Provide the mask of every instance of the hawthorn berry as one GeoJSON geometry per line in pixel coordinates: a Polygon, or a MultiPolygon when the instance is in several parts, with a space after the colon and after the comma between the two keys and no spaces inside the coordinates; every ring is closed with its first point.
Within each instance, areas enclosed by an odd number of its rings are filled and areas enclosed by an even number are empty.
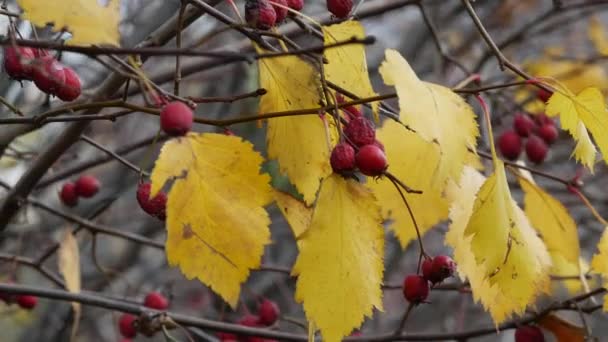
{"type": "Polygon", "coordinates": [[[29,295],[19,295],[15,298],[17,303],[21,308],[30,310],[34,308],[37,304],[37,297],[29,295]]]}
{"type": "Polygon", "coordinates": [[[558,131],[554,124],[549,124],[549,123],[541,126],[538,131],[538,135],[549,145],[556,141],[558,137],[558,131]]]}
{"type": "Polygon", "coordinates": [[[67,102],[76,100],[80,96],[81,92],[81,82],[78,75],[73,69],[69,67],[64,68],[65,83],[56,91],[56,96],[60,99],[67,102]]]}
{"type": "Polygon", "coordinates": [[[246,0],[245,5],[245,18],[248,24],[253,27],[257,29],[263,30],[267,30],[274,26],[277,20],[277,15],[273,6],[266,0],[246,0]]]}
{"type": "Polygon", "coordinates": [[[77,205],[78,201],[78,195],[76,191],[76,184],[72,182],[67,182],[65,183],[64,183],[59,194],[60,199],[63,204],[67,206],[73,207],[77,205]]]}
{"type": "Polygon", "coordinates": [[[533,326],[521,326],[516,329],[515,334],[515,342],[545,342],[544,336],[542,332],[539,327],[533,326]]]}
{"type": "Polygon", "coordinates": [[[126,338],[133,338],[137,335],[137,331],[134,324],[137,318],[133,315],[131,314],[125,313],[123,314],[122,314],[119,320],[119,330],[122,336],[126,338]]]}
{"type": "MultiPolygon", "coordinates": [[[[342,108],[349,116],[349,118],[357,117],[361,117],[362,115],[361,111],[355,106],[350,106],[342,107],[342,108]]],[[[343,95],[339,93],[336,93],[336,99],[338,104],[342,104],[346,102],[346,101],[343,95]]]]}
{"type": "Polygon", "coordinates": [[[353,7],[353,0],[327,0],[327,9],[336,17],[342,19],[348,17],[353,7]]]}
{"type": "Polygon", "coordinates": [[[150,215],[157,218],[161,220],[165,220],[166,216],[166,207],[167,197],[165,193],[161,191],[153,198],[150,198],[151,188],[151,183],[147,182],[148,183],[140,183],[137,190],[136,196],[138,203],[143,210],[150,215]]]}
{"type": "Polygon", "coordinates": [[[377,146],[379,148],[384,152],[385,150],[384,146],[380,141],[376,140],[371,144],[377,146]]]}
{"type": "Polygon", "coordinates": [[[498,147],[502,155],[507,159],[512,160],[516,160],[519,156],[522,150],[522,142],[520,137],[514,130],[509,130],[502,133],[498,141],[498,147]]]}
{"type": "Polygon", "coordinates": [[[432,267],[432,273],[434,279],[438,279],[440,282],[448,278],[453,276],[456,270],[456,264],[453,259],[448,256],[444,255],[440,255],[433,258],[432,267]]]}
{"type": "Polygon", "coordinates": [[[548,91],[541,88],[539,88],[536,93],[537,98],[541,101],[545,103],[548,101],[553,94],[553,92],[548,91]]]}
{"type": "Polygon", "coordinates": [[[548,151],[548,147],[544,140],[537,136],[533,135],[528,138],[525,146],[526,152],[528,159],[534,163],[539,164],[543,162],[547,155],[548,151]]]}
{"type": "Polygon", "coordinates": [[[385,153],[381,148],[373,144],[369,144],[371,145],[366,145],[360,148],[356,155],[355,159],[356,165],[361,172],[365,175],[370,176],[379,176],[387,169],[388,165],[385,153]]]}
{"type": "Polygon", "coordinates": [[[260,321],[259,317],[255,315],[248,314],[244,316],[238,321],[239,326],[240,325],[241,325],[249,327],[255,327],[260,326],[260,321]]]}
{"type": "Polygon", "coordinates": [[[259,322],[264,325],[269,326],[273,325],[277,320],[280,314],[280,310],[276,303],[270,300],[266,299],[262,301],[262,302],[258,310],[259,322]]]}
{"type": "Polygon", "coordinates": [[[53,57],[49,55],[34,60],[32,67],[32,77],[35,84],[40,90],[49,95],[56,95],[58,91],[65,83],[65,73],[64,71],[65,67],[53,57]]]}
{"type": "Polygon", "coordinates": [[[405,299],[414,304],[418,304],[426,300],[429,294],[430,289],[428,281],[424,277],[417,275],[409,275],[404,279],[403,288],[403,292],[405,299]]]}
{"type": "Polygon", "coordinates": [[[373,123],[368,119],[364,117],[355,117],[350,120],[348,124],[344,128],[344,133],[348,141],[354,145],[360,147],[374,143],[375,139],[375,131],[373,123]]]}
{"type": "Polygon", "coordinates": [[[355,150],[349,143],[343,142],[336,145],[332,151],[330,158],[330,163],[334,172],[341,173],[353,170],[355,167],[355,150]]]}
{"type": "Polygon", "coordinates": [[[425,258],[422,263],[421,268],[423,278],[424,278],[428,281],[435,283],[432,271],[433,259],[431,258],[425,258]]]}
{"type": "Polygon", "coordinates": [[[275,12],[276,16],[275,23],[279,23],[283,22],[286,18],[288,14],[288,10],[287,9],[288,5],[287,0],[271,0],[275,3],[282,5],[283,7],[278,6],[274,4],[272,4],[272,6],[275,12]]]}
{"type": "Polygon", "coordinates": [[[535,115],[535,118],[534,118],[538,126],[543,126],[541,125],[549,124],[553,125],[555,124],[553,120],[544,113],[540,113],[535,115]]]}
{"type": "Polygon", "coordinates": [[[236,342],[237,340],[237,336],[234,334],[229,333],[225,332],[219,332],[218,331],[217,336],[220,341],[221,342],[236,342]]]}
{"type": "Polygon", "coordinates": [[[158,292],[151,292],[146,295],[146,296],[144,300],[144,306],[154,309],[159,310],[166,310],[169,306],[169,302],[167,298],[162,294],[158,292]]]}
{"type": "Polygon", "coordinates": [[[304,0],[287,0],[288,7],[294,10],[298,11],[302,10],[302,9],[304,5],[304,0]]]}
{"type": "Polygon", "coordinates": [[[4,48],[4,68],[9,77],[16,80],[28,80],[32,79],[32,66],[31,64],[35,57],[34,50],[28,47],[18,47],[8,46],[4,48]]]}
{"type": "Polygon", "coordinates": [[[174,136],[182,136],[192,129],[194,116],[193,115],[192,109],[182,102],[175,101],[169,103],[162,108],[160,115],[160,124],[163,131],[169,135],[174,136]]]}
{"type": "Polygon", "coordinates": [[[516,132],[522,137],[528,137],[531,133],[535,131],[536,127],[534,120],[527,115],[522,113],[518,113],[520,114],[516,114],[513,123],[513,127],[516,132]]]}
{"type": "Polygon", "coordinates": [[[101,186],[100,182],[95,176],[89,175],[83,175],[76,180],[75,187],[76,193],[81,197],[89,198],[94,196],[99,190],[101,186]]]}

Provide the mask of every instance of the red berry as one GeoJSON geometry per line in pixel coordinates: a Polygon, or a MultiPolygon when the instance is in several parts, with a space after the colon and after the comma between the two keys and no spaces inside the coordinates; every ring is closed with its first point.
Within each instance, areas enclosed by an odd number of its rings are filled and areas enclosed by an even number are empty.
{"type": "Polygon", "coordinates": [[[64,70],[65,79],[65,83],[57,90],[56,94],[58,98],[64,101],[72,101],[76,99],[80,96],[81,92],[81,83],[78,75],[71,67],[66,67],[62,70],[64,70]]]}
{"type": "Polygon", "coordinates": [[[160,293],[158,292],[151,292],[146,295],[146,296],[144,300],[144,306],[155,309],[160,310],[166,310],[169,306],[169,302],[167,298],[160,293]]]}
{"type": "Polygon", "coordinates": [[[262,301],[262,302],[258,310],[259,322],[264,325],[269,326],[273,325],[277,320],[280,314],[280,310],[275,302],[266,299],[262,301]]]}
{"type": "Polygon", "coordinates": [[[522,150],[522,142],[520,136],[516,132],[512,130],[508,130],[503,133],[499,138],[498,143],[498,147],[502,155],[506,158],[510,160],[516,160],[519,156],[522,150]]]}
{"type": "Polygon", "coordinates": [[[536,115],[535,116],[535,120],[538,126],[541,126],[545,124],[549,124],[553,125],[555,124],[553,120],[545,114],[544,113],[540,113],[536,115]]]}
{"type": "Polygon", "coordinates": [[[77,205],[78,201],[78,195],[76,191],[76,187],[75,183],[71,182],[68,182],[64,183],[59,194],[60,199],[63,204],[67,206],[73,207],[77,205]]]}
{"type": "Polygon", "coordinates": [[[544,336],[542,332],[539,327],[533,326],[521,326],[516,329],[515,334],[515,342],[545,342],[544,336]]]}
{"type": "Polygon", "coordinates": [[[368,119],[364,117],[354,117],[344,128],[344,133],[348,141],[354,145],[360,147],[371,144],[375,141],[375,131],[373,123],[368,119]]]}
{"type": "Polygon", "coordinates": [[[327,0],[327,8],[332,14],[338,18],[347,18],[350,13],[352,9],[353,5],[352,0],[327,0]]]}
{"type": "MultiPolygon", "coordinates": [[[[348,114],[349,114],[349,118],[357,117],[361,117],[362,115],[361,111],[355,106],[350,106],[342,107],[343,110],[348,114]]],[[[336,93],[336,99],[338,104],[342,104],[346,102],[346,101],[343,95],[339,93],[336,93]]]]}
{"type": "Polygon", "coordinates": [[[122,336],[128,338],[133,338],[137,335],[137,331],[134,325],[134,323],[137,319],[135,315],[124,313],[126,314],[122,314],[119,320],[119,330],[122,336]]]}
{"type": "Polygon", "coordinates": [[[28,47],[18,47],[8,46],[4,48],[4,68],[9,77],[17,80],[32,79],[32,62],[35,57],[34,50],[28,47]]]}
{"type": "Polygon", "coordinates": [[[140,206],[144,211],[150,215],[158,218],[161,220],[165,220],[166,216],[166,207],[167,197],[165,193],[161,191],[152,199],[150,198],[151,188],[151,183],[140,183],[137,190],[137,200],[140,206]]]}
{"type": "Polygon", "coordinates": [[[236,342],[237,340],[237,336],[234,334],[223,332],[219,332],[218,331],[217,336],[220,341],[221,342],[236,342]]]}
{"type": "Polygon", "coordinates": [[[65,73],[64,71],[65,67],[59,62],[51,56],[45,56],[35,60],[32,65],[33,69],[32,73],[34,82],[39,89],[44,92],[51,95],[56,95],[58,91],[65,83],[65,73]]]}
{"type": "Polygon", "coordinates": [[[173,101],[162,108],[160,115],[160,122],[162,130],[169,135],[174,136],[182,136],[192,129],[193,121],[193,113],[190,107],[183,103],[178,101],[173,101]]]}
{"type": "Polygon", "coordinates": [[[248,314],[241,318],[238,322],[238,324],[249,327],[256,327],[260,326],[260,320],[258,316],[248,314]]]}
{"type": "Polygon", "coordinates": [[[514,121],[513,123],[513,127],[518,134],[522,137],[527,137],[536,130],[536,125],[534,121],[528,115],[519,113],[515,115],[514,121]]]}
{"type": "Polygon", "coordinates": [[[16,301],[19,306],[24,309],[28,309],[28,310],[32,309],[36,306],[37,302],[37,297],[29,295],[18,295],[16,301]]]}
{"type": "Polygon", "coordinates": [[[379,148],[384,152],[385,150],[384,146],[380,141],[376,140],[371,144],[377,146],[379,148]]]}
{"type": "Polygon", "coordinates": [[[330,163],[334,172],[341,173],[353,170],[355,167],[355,151],[353,147],[348,143],[342,142],[335,146],[331,154],[330,159],[330,163]]]}
{"type": "Polygon", "coordinates": [[[439,280],[438,283],[448,278],[453,276],[456,270],[456,264],[453,259],[448,256],[444,255],[440,255],[433,258],[432,267],[432,272],[433,276],[431,281],[438,282],[433,280],[439,280]]]}
{"type": "Polygon", "coordinates": [[[298,11],[302,10],[304,4],[304,0],[287,0],[287,3],[290,8],[294,10],[298,11]]]}
{"type": "Polygon", "coordinates": [[[276,23],[280,23],[284,21],[286,19],[288,12],[287,8],[288,6],[287,0],[272,0],[272,2],[282,5],[283,7],[278,6],[273,4],[274,5],[272,5],[276,15],[276,19],[275,21],[276,23]]]}
{"type": "Polygon", "coordinates": [[[538,129],[538,134],[547,144],[551,144],[557,140],[558,136],[558,131],[554,124],[545,124],[538,129]]]}
{"type": "Polygon", "coordinates": [[[421,276],[417,275],[409,275],[404,279],[403,288],[403,292],[405,299],[411,303],[418,304],[424,301],[428,297],[430,288],[428,281],[421,276]]]}
{"type": "Polygon", "coordinates": [[[85,175],[78,178],[76,182],[76,192],[79,196],[87,198],[93,197],[99,190],[101,185],[100,181],[94,176],[90,175],[85,175]]]}
{"type": "Polygon", "coordinates": [[[357,152],[356,157],[356,164],[360,171],[364,174],[368,176],[378,176],[382,174],[386,169],[388,165],[385,153],[376,145],[365,145],[357,152]]]}
{"type": "Polygon", "coordinates": [[[262,30],[267,30],[274,26],[277,19],[277,15],[273,6],[266,0],[246,0],[245,5],[245,18],[248,24],[253,27],[262,30]]]}
{"type": "Polygon", "coordinates": [[[543,162],[548,152],[548,147],[546,143],[539,136],[533,135],[528,138],[525,148],[526,148],[526,152],[528,159],[534,163],[539,164],[543,162]]]}
{"type": "Polygon", "coordinates": [[[421,267],[422,273],[423,278],[434,283],[433,278],[432,270],[433,260],[432,258],[425,258],[422,263],[421,267]]]}
{"type": "Polygon", "coordinates": [[[536,94],[538,99],[543,102],[546,103],[553,94],[553,92],[550,92],[545,90],[541,88],[539,88],[536,94]]]}

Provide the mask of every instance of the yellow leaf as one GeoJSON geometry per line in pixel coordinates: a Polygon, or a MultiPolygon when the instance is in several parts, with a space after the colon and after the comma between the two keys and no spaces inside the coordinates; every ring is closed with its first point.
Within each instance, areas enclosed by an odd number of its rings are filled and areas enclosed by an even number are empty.
{"type": "MultiPolygon", "coordinates": [[[[327,133],[328,130],[323,119],[316,115],[271,118],[268,122],[267,140],[268,146],[268,154],[270,159],[277,159],[282,173],[286,173],[290,180],[303,195],[305,201],[308,205],[313,202],[321,181],[332,172],[329,162],[331,143],[327,133]]],[[[267,94],[260,98],[260,113],[280,111],[316,108],[320,102],[319,91],[320,87],[317,73],[312,66],[295,56],[287,56],[275,58],[259,60],[260,86],[267,90],[267,94]]]]}
{"type": "Polygon", "coordinates": [[[606,37],[605,30],[600,20],[597,16],[594,16],[589,22],[588,32],[588,36],[598,52],[603,55],[608,55],[608,37],[606,37]]]}
{"type": "MultiPolygon", "coordinates": [[[[554,288],[558,289],[558,285],[562,285],[567,289],[569,293],[573,295],[581,292],[584,288],[580,278],[589,272],[590,267],[587,261],[581,257],[578,261],[573,263],[566,260],[561,254],[551,253],[552,264],[551,275],[556,276],[571,277],[579,275],[579,279],[571,279],[561,280],[558,282],[554,282],[554,288]]],[[[599,282],[595,279],[586,280],[588,288],[599,286],[599,282]]]]}
{"type": "Polygon", "coordinates": [[[450,211],[451,224],[445,241],[454,249],[454,255],[460,275],[469,279],[474,299],[480,302],[491,315],[495,323],[499,324],[515,314],[522,314],[528,305],[532,305],[539,294],[548,291],[550,259],[546,248],[530,226],[523,212],[511,198],[506,181],[504,167],[499,160],[495,165],[495,173],[487,180],[471,167],[465,167],[459,186],[451,180],[446,190],[447,196],[451,204],[450,211]]]}
{"type": "MultiPolygon", "coordinates": [[[[360,44],[350,44],[334,48],[326,49],[324,55],[328,62],[324,66],[326,79],[331,82],[347,90],[360,98],[377,96],[372,87],[368,72],[364,45],[360,44]]],[[[354,37],[361,39],[365,38],[365,31],[360,22],[351,20],[338,24],[322,27],[324,36],[324,44],[327,45],[338,42],[345,41],[354,37]]],[[[374,114],[377,120],[377,112],[378,102],[372,102],[374,114]]]]}
{"type": "MultiPolygon", "coordinates": [[[[606,228],[599,242],[597,247],[598,251],[593,257],[591,266],[593,271],[602,275],[604,283],[608,282],[608,228],[606,228]]],[[[608,296],[604,296],[604,303],[603,310],[608,312],[608,296]]]]}
{"type": "Polygon", "coordinates": [[[55,30],[58,31],[65,28],[72,33],[73,38],[69,40],[69,44],[108,44],[119,45],[119,34],[118,27],[120,19],[119,14],[119,0],[111,0],[106,7],[99,4],[99,1],[91,0],[71,0],[51,1],[29,0],[18,0],[18,3],[25,12],[25,19],[32,21],[35,25],[43,27],[49,23],[53,24],[55,30]]]}
{"type": "MultiPolygon", "coordinates": [[[[64,232],[64,236],[60,244],[58,252],[58,267],[65,280],[66,289],[73,293],[79,293],[81,289],[81,277],[79,251],[78,244],[71,231],[69,229],[64,232]]],[[[75,341],[76,334],[78,329],[81,311],[80,303],[76,302],[72,302],[72,306],[74,311],[74,316],[71,334],[70,341],[75,341]]]]}
{"type": "Polygon", "coordinates": [[[479,133],[474,113],[469,105],[459,96],[447,88],[439,85],[421,81],[406,60],[396,50],[385,50],[386,58],[380,67],[379,71],[387,85],[394,85],[398,94],[401,117],[402,121],[417,132],[424,140],[439,144],[441,157],[438,170],[432,174],[437,182],[444,183],[448,177],[458,180],[464,164],[469,161],[468,148],[475,149],[477,137],[479,133]]]}
{"type": "Polygon", "coordinates": [[[574,324],[565,319],[561,318],[554,313],[547,315],[543,316],[539,321],[539,325],[545,329],[550,331],[556,338],[556,342],[582,342],[586,340],[585,337],[586,336],[585,329],[582,327],[574,324]]]}
{"type": "MultiPolygon", "coordinates": [[[[556,79],[567,88],[576,93],[577,93],[589,87],[598,87],[601,89],[608,89],[608,77],[605,71],[601,65],[585,63],[581,61],[572,61],[555,58],[555,54],[552,56],[548,54],[545,58],[542,58],[526,64],[526,70],[537,77],[556,79]]],[[[537,88],[532,88],[535,92],[537,88]]]]}
{"type": "Polygon", "coordinates": [[[288,222],[293,232],[296,239],[304,232],[307,230],[310,225],[312,214],[312,208],[308,207],[302,202],[291,195],[287,193],[279,191],[275,191],[275,198],[277,205],[288,222]]]}
{"type": "Polygon", "coordinates": [[[167,230],[166,253],[170,265],[177,265],[189,280],[195,277],[210,287],[234,308],[239,298],[240,284],[247,279],[251,269],[259,267],[265,246],[270,240],[269,224],[270,220],[264,208],[273,198],[268,175],[258,173],[263,160],[259,153],[253,150],[253,145],[237,137],[218,134],[192,134],[168,141],[163,147],[152,174],[152,197],[168,182],[175,180],[168,195],[167,212],[167,230]]]}
{"type": "Polygon", "coordinates": [[[300,253],[292,271],[298,277],[296,291],[296,301],[302,302],[307,319],[322,332],[324,342],[337,342],[361,325],[365,316],[371,316],[373,307],[382,308],[382,295],[381,286],[383,277],[384,235],[379,208],[372,193],[362,185],[352,180],[346,180],[334,173],[323,182],[313,215],[310,228],[299,238],[300,253]]]}
{"type": "Polygon", "coordinates": [[[562,255],[569,262],[578,265],[580,255],[580,251],[577,228],[576,224],[563,204],[539,187],[531,182],[523,178],[518,179],[524,193],[524,198],[525,212],[532,226],[541,234],[542,238],[546,245],[549,253],[562,255]]]}
{"type": "MultiPolygon", "coordinates": [[[[423,234],[440,221],[447,219],[448,211],[448,203],[442,195],[443,185],[432,182],[433,174],[438,171],[440,157],[438,145],[423,140],[419,135],[410,131],[395,121],[387,120],[377,132],[377,138],[384,144],[387,157],[390,163],[390,170],[392,174],[412,188],[422,191],[424,193],[411,195],[404,192],[413,212],[421,234],[423,234]]],[[[416,238],[416,232],[411,218],[397,189],[388,179],[384,178],[376,181],[369,179],[367,184],[374,192],[382,208],[383,218],[393,220],[391,227],[395,232],[403,248],[416,238]]]]}
{"type": "Polygon", "coordinates": [[[608,113],[602,93],[596,88],[587,88],[581,92],[576,96],[565,87],[560,87],[551,97],[548,102],[546,109],[547,115],[552,116],[560,115],[560,120],[562,127],[572,135],[578,143],[574,153],[575,157],[592,171],[595,160],[595,150],[587,133],[587,129],[590,131],[603,156],[608,156],[608,113]]]}

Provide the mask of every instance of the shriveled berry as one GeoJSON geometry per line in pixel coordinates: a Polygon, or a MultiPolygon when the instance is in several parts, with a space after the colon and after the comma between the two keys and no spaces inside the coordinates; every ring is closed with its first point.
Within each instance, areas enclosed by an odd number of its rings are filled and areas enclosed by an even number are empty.
{"type": "Polygon", "coordinates": [[[360,148],[356,155],[355,162],[356,160],[356,165],[361,172],[362,173],[368,176],[379,176],[387,169],[388,165],[385,153],[376,145],[372,144],[370,145],[366,145],[360,148]]]}
{"type": "Polygon", "coordinates": [[[89,175],[83,175],[77,179],[76,184],[76,192],[79,196],[87,198],[93,197],[99,190],[101,186],[100,182],[95,176],[89,175]]]}
{"type": "Polygon", "coordinates": [[[332,14],[338,18],[347,18],[350,13],[353,7],[353,0],[327,0],[327,8],[332,14]]]}
{"type": "Polygon", "coordinates": [[[516,329],[515,334],[515,342],[545,342],[544,336],[542,332],[539,327],[533,326],[521,326],[516,329]]]}
{"type": "Polygon", "coordinates": [[[540,127],[538,131],[538,135],[548,144],[551,144],[557,140],[558,136],[558,131],[554,124],[545,124],[544,125],[540,127]]]}
{"type": "Polygon", "coordinates": [[[28,80],[32,79],[32,62],[35,57],[34,50],[28,47],[18,47],[8,46],[4,48],[4,68],[9,77],[18,80],[28,80]]]}
{"type": "Polygon", "coordinates": [[[126,313],[122,314],[119,320],[119,330],[122,336],[128,338],[133,338],[137,335],[137,331],[134,325],[134,321],[135,322],[137,318],[134,315],[126,313]]]}
{"type": "Polygon", "coordinates": [[[274,26],[277,19],[277,15],[273,6],[266,0],[246,0],[245,5],[245,18],[248,24],[253,27],[262,30],[267,30],[274,26]]]}
{"type": "Polygon", "coordinates": [[[273,325],[277,320],[280,314],[280,310],[276,303],[270,300],[266,299],[262,301],[258,310],[259,322],[264,325],[269,326],[273,325]]]}
{"type": "Polygon", "coordinates": [[[192,109],[182,102],[174,101],[163,107],[160,114],[160,122],[162,130],[169,135],[174,136],[180,136],[184,135],[191,130],[193,123],[194,116],[193,115],[192,109]]]}
{"type": "Polygon", "coordinates": [[[516,160],[519,156],[522,150],[522,142],[520,137],[514,130],[510,130],[504,132],[499,138],[498,143],[498,147],[502,155],[507,159],[512,160],[516,160]]]}
{"type": "Polygon", "coordinates": [[[525,146],[526,152],[528,159],[534,163],[539,164],[543,162],[547,155],[548,151],[548,147],[544,140],[539,137],[535,135],[531,135],[528,139],[525,146]]]}
{"type": "Polygon", "coordinates": [[[304,5],[304,0],[287,0],[288,6],[292,9],[298,11],[302,10],[302,9],[304,5]]]}
{"type": "Polygon", "coordinates": [[[151,190],[151,183],[140,183],[138,187],[136,196],[138,203],[143,210],[150,215],[158,218],[161,220],[165,220],[166,216],[166,207],[167,197],[165,193],[161,191],[153,198],[150,198],[151,190]]]}
{"type": "Polygon", "coordinates": [[[34,308],[37,304],[37,297],[29,295],[18,295],[16,299],[17,304],[21,307],[21,308],[30,310],[34,308]]]}
{"type": "Polygon", "coordinates": [[[429,290],[430,290],[428,281],[421,276],[417,275],[409,275],[404,279],[403,288],[403,292],[405,299],[411,303],[418,304],[426,300],[429,294],[429,290]]]}
{"type": "Polygon", "coordinates": [[[59,194],[60,199],[63,204],[67,206],[73,207],[77,205],[78,201],[78,195],[76,191],[76,184],[72,182],[67,182],[65,183],[64,183],[59,194]]]}
{"type": "Polygon", "coordinates": [[[56,95],[58,98],[64,101],[74,101],[80,96],[81,92],[81,82],[78,75],[73,69],[69,67],[65,67],[64,69],[65,83],[57,90],[56,95]]]}
{"type": "Polygon", "coordinates": [[[353,170],[355,167],[355,151],[353,147],[347,143],[343,142],[336,145],[332,151],[330,158],[330,163],[335,173],[341,173],[353,170]]]}
{"type": "Polygon", "coordinates": [[[158,292],[151,292],[146,295],[146,296],[144,300],[144,306],[158,310],[166,310],[169,306],[169,302],[167,298],[162,294],[158,292]]]}
{"type": "Polygon", "coordinates": [[[375,131],[373,123],[368,119],[364,117],[353,117],[349,122],[344,128],[344,133],[348,141],[354,145],[360,147],[371,144],[375,141],[375,131]]]}
{"type": "Polygon", "coordinates": [[[278,6],[274,4],[272,4],[273,7],[275,11],[276,17],[275,23],[277,23],[277,24],[282,22],[286,19],[288,12],[287,8],[288,6],[287,0],[272,0],[272,2],[276,3],[285,7],[278,6]]]}
{"type": "Polygon", "coordinates": [[[533,119],[529,117],[529,116],[525,114],[520,113],[515,115],[514,121],[513,123],[513,127],[518,134],[522,137],[527,137],[536,130],[536,125],[533,119]]]}
{"type": "Polygon", "coordinates": [[[448,256],[444,255],[440,255],[433,258],[431,274],[432,272],[432,282],[440,282],[448,278],[453,276],[456,270],[456,264],[453,259],[448,256]]]}
{"type": "Polygon", "coordinates": [[[51,56],[46,56],[36,59],[32,64],[33,69],[32,72],[34,82],[39,89],[49,95],[56,95],[58,91],[65,83],[65,73],[64,71],[65,67],[59,62],[51,56]]]}
{"type": "Polygon", "coordinates": [[[553,92],[547,91],[541,88],[539,88],[536,93],[537,98],[541,101],[545,103],[548,101],[553,94],[553,92]]]}

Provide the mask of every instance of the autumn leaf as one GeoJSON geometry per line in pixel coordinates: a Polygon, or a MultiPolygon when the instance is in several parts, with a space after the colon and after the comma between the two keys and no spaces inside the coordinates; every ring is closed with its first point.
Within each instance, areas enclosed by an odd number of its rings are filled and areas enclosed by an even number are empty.
{"type": "Polygon", "coordinates": [[[300,253],[293,269],[293,274],[298,276],[296,291],[296,301],[302,302],[307,319],[320,329],[324,341],[337,342],[361,325],[365,316],[371,316],[373,307],[382,309],[382,293],[381,286],[383,277],[384,235],[379,208],[372,193],[362,185],[352,180],[346,180],[334,173],[323,182],[309,228],[299,237],[300,253]]]}
{"type": "MultiPolygon", "coordinates": [[[[598,251],[594,256],[592,260],[591,266],[593,271],[601,275],[604,281],[604,285],[608,280],[608,226],[604,231],[600,240],[597,247],[598,251]]],[[[608,296],[604,296],[604,303],[603,310],[608,312],[608,296]]]]}
{"type": "MultiPolygon", "coordinates": [[[[448,212],[448,203],[442,195],[443,185],[432,182],[433,174],[438,171],[440,159],[439,147],[435,144],[428,142],[395,121],[387,120],[377,132],[377,138],[384,144],[387,157],[390,163],[390,172],[409,186],[422,192],[422,194],[405,194],[411,207],[421,234],[423,234],[439,222],[447,218],[448,212]]],[[[384,178],[379,180],[369,180],[367,184],[373,191],[381,205],[383,217],[392,221],[390,226],[395,232],[401,244],[405,248],[416,236],[415,227],[399,193],[393,184],[388,179],[384,178]]]]}
{"type": "Polygon", "coordinates": [[[563,86],[559,86],[549,100],[546,109],[546,114],[550,116],[555,116],[559,115],[562,128],[568,131],[573,137],[578,142],[574,152],[575,158],[592,171],[595,160],[595,149],[587,132],[587,128],[591,133],[595,142],[604,156],[608,156],[608,114],[603,94],[596,88],[588,88],[576,95],[563,86]]]}
{"type": "Polygon", "coordinates": [[[25,11],[24,15],[25,19],[29,20],[36,25],[43,27],[50,23],[54,26],[55,31],[59,31],[65,28],[72,33],[73,38],[68,41],[69,44],[108,44],[119,45],[119,32],[118,27],[120,19],[119,14],[119,1],[115,0],[111,0],[107,6],[100,5],[99,1],[83,0],[69,0],[51,1],[29,0],[17,0],[18,4],[25,11]]]}
{"type": "Polygon", "coordinates": [[[542,317],[538,323],[540,326],[549,331],[555,336],[557,342],[582,342],[586,341],[586,333],[584,327],[575,324],[565,319],[560,317],[555,312],[542,317]]]}
{"type": "MultiPolygon", "coordinates": [[[[58,253],[58,267],[65,280],[66,289],[70,292],[75,293],[79,293],[81,290],[81,278],[80,261],[78,244],[71,231],[68,228],[64,233],[63,239],[60,243],[58,253]]],[[[73,302],[71,303],[74,313],[73,322],[70,341],[75,341],[80,319],[81,311],[81,304],[77,302],[73,302]]]]}
{"type": "Polygon", "coordinates": [[[275,190],[275,198],[277,205],[289,224],[293,232],[296,239],[305,231],[307,230],[310,224],[313,208],[307,207],[304,203],[285,192],[275,190]]]}
{"type": "Polygon", "coordinates": [[[585,281],[587,289],[600,285],[597,279],[588,279],[584,278],[590,269],[589,263],[582,257],[576,262],[571,262],[565,259],[561,254],[555,253],[551,253],[552,267],[550,273],[554,276],[569,277],[578,276],[578,279],[571,278],[558,281],[560,282],[553,281],[554,289],[558,289],[560,285],[565,287],[570,294],[576,294],[581,292],[585,287],[581,279],[585,281]]]}
{"type": "Polygon", "coordinates": [[[459,273],[470,282],[474,299],[480,302],[491,315],[497,325],[515,314],[522,314],[527,306],[531,304],[541,292],[548,292],[550,258],[545,246],[530,225],[523,212],[511,198],[507,184],[503,163],[497,160],[495,164],[495,172],[487,179],[470,167],[466,166],[459,184],[450,181],[446,190],[448,199],[451,204],[449,217],[452,221],[445,242],[454,249],[454,257],[459,266],[459,273]]]}
{"type": "MultiPolygon", "coordinates": [[[[324,66],[325,76],[327,80],[347,90],[360,98],[377,96],[372,87],[368,72],[364,45],[360,44],[349,44],[338,47],[326,49],[324,55],[328,62],[324,66]]],[[[354,37],[361,39],[365,38],[365,31],[360,22],[352,20],[329,26],[322,26],[324,38],[324,44],[329,45],[334,43],[348,40],[354,37]]],[[[378,102],[373,102],[372,107],[377,119],[377,114],[378,102]]]]}
{"type": "Polygon", "coordinates": [[[425,140],[439,145],[441,159],[438,168],[433,174],[435,182],[443,183],[449,178],[459,180],[464,163],[469,160],[467,148],[476,149],[476,139],[479,134],[474,113],[471,108],[460,96],[443,86],[421,81],[406,60],[396,50],[385,50],[386,57],[379,70],[386,84],[395,86],[399,99],[400,117],[403,122],[417,132],[425,140]]]}
{"type": "MultiPolygon", "coordinates": [[[[285,173],[303,196],[306,203],[311,204],[314,200],[319,187],[320,181],[331,173],[329,162],[331,143],[325,122],[317,115],[279,117],[268,120],[267,142],[269,159],[278,159],[281,173],[285,173]]],[[[260,86],[267,90],[267,94],[261,97],[259,111],[263,113],[280,111],[317,108],[320,100],[318,91],[320,87],[317,73],[312,66],[303,61],[296,56],[287,56],[275,58],[259,60],[260,86]]],[[[264,51],[258,48],[259,53],[264,51]]]]}
{"type": "Polygon", "coordinates": [[[264,207],[273,200],[268,174],[260,174],[260,166],[263,160],[260,154],[253,150],[252,144],[238,137],[218,134],[198,134],[190,133],[186,137],[169,140],[163,147],[152,174],[152,197],[169,182],[174,181],[168,195],[167,212],[167,231],[166,252],[169,263],[178,266],[187,278],[197,278],[210,287],[234,308],[239,298],[240,284],[247,279],[250,270],[259,267],[265,246],[270,240],[269,224],[270,220],[264,207]]]}

